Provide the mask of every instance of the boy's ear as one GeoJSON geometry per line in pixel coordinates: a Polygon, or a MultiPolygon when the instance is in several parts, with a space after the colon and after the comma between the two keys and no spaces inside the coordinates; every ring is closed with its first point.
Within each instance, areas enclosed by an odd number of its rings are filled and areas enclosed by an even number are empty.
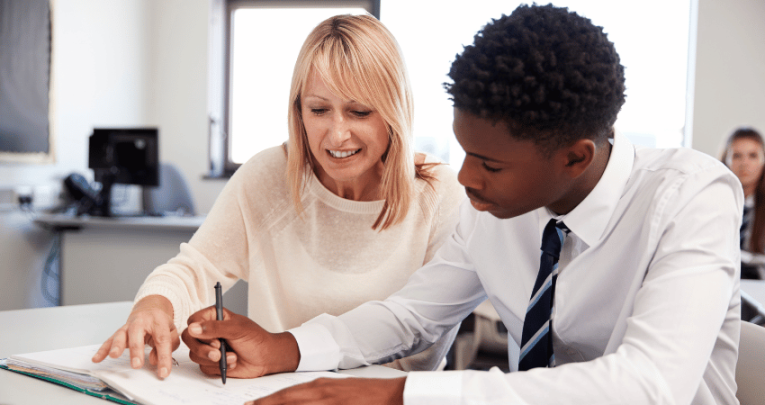
{"type": "Polygon", "coordinates": [[[572,179],[580,176],[591,164],[593,162],[596,149],[595,143],[589,139],[580,139],[564,149],[565,168],[564,169],[572,179]]]}

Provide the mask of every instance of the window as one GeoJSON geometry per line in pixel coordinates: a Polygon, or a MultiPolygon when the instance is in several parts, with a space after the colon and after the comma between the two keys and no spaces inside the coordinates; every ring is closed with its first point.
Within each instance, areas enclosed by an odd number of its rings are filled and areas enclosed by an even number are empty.
{"type": "Polygon", "coordinates": [[[379,17],[379,1],[286,1],[228,0],[227,5],[226,20],[228,44],[228,73],[222,119],[211,118],[211,131],[222,131],[229,136],[219,136],[216,142],[225,144],[223,151],[223,173],[232,173],[237,167],[262,150],[282,143],[288,139],[288,126],[287,117],[289,93],[294,64],[302,44],[309,33],[319,22],[331,16],[339,14],[360,14],[368,12],[379,17]]]}
{"type": "MultiPolygon", "coordinates": [[[[554,5],[567,7],[602,27],[615,46],[625,70],[627,99],[614,126],[634,143],[647,146],[668,147],[690,146],[690,135],[685,130],[689,38],[692,0],[675,1],[647,0],[638,2],[602,0],[550,0],[554,5]]],[[[519,4],[532,2],[499,0],[442,1],[437,8],[428,2],[416,2],[409,0],[383,0],[381,21],[389,28],[400,44],[406,60],[412,82],[415,104],[415,120],[414,129],[416,148],[438,155],[458,170],[465,155],[453,136],[452,125],[453,109],[443,86],[455,55],[461,52],[464,45],[472,44],[474,35],[490,20],[512,12],[519,4]]]]}
{"type": "Polygon", "coordinates": [[[0,162],[50,163],[54,160],[53,141],[49,120],[49,104],[51,57],[51,7],[48,0],[33,0],[21,2],[0,1],[0,57],[0,162]]]}
{"type": "MultiPolygon", "coordinates": [[[[216,133],[215,127],[228,128],[228,141],[217,143],[226,163],[226,171],[230,172],[263,148],[279,144],[287,139],[287,101],[293,64],[303,40],[316,23],[330,15],[364,9],[381,18],[400,44],[409,70],[415,102],[415,148],[438,156],[458,170],[465,155],[454,138],[452,128],[452,107],[443,86],[453,59],[483,26],[492,19],[511,12],[520,3],[505,0],[443,1],[437,3],[399,0],[324,2],[289,2],[228,0],[228,36],[230,40],[229,69],[226,120],[211,120],[211,135],[216,133]]],[[[565,6],[602,26],[615,46],[625,67],[627,100],[616,122],[616,128],[637,144],[662,147],[690,146],[690,135],[686,128],[688,67],[692,9],[698,0],[623,2],[604,0],[552,0],[556,6],[565,6]]]]}

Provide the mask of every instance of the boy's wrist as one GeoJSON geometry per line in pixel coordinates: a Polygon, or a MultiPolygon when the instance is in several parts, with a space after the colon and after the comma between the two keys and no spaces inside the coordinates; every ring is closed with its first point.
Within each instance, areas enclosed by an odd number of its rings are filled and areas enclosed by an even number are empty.
{"type": "Polygon", "coordinates": [[[300,352],[299,347],[295,338],[290,332],[283,332],[272,335],[273,340],[271,345],[271,352],[273,356],[270,360],[267,374],[273,374],[285,372],[292,372],[297,370],[300,362],[300,352]]]}

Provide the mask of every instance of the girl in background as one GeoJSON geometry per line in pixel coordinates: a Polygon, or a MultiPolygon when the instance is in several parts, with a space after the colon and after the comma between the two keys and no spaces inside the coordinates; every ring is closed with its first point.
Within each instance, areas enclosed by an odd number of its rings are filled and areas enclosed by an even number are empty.
{"type": "MultiPolygon", "coordinates": [[[[765,164],[765,142],[759,132],[752,128],[742,127],[735,130],[728,138],[721,159],[739,179],[742,185],[745,197],[745,202],[741,229],[740,234],[742,251],[757,254],[765,254],[765,185],[763,177],[763,168],[765,164]]],[[[747,263],[746,257],[751,255],[742,254],[742,262],[741,277],[745,279],[761,279],[762,276],[758,267],[747,263]]]]}

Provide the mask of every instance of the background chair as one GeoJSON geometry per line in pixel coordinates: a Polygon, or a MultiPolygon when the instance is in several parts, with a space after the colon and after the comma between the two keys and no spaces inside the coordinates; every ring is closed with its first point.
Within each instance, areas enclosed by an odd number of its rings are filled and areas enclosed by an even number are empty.
{"type": "Polygon", "coordinates": [[[755,253],[744,250],[741,250],[742,278],[760,279],[761,280],[765,279],[765,255],[759,253],[755,253]]]}
{"type": "Polygon", "coordinates": [[[507,332],[498,314],[490,302],[486,300],[473,311],[472,316],[464,321],[452,347],[451,369],[457,370],[474,369],[488,369],[495,366],[508,372],[507,332]],[[472,317],[472,323],[468,322],[472,317]]]}
{"type": "Polygon", "coordinates": [[[183,175],[175,166],[169,163],[160,163],[159,187],[145,187],[143,190],[143,205],[146,215],[159,216],[191,216],[195,215],[195,210],[192,197],[187,184],[183,175]]]}
{"type": "Polygon", "coordinates": [[[736,395],[739,400],[741,405],[760,405],[765,404],[765,328],[746,321],[741,321],[741,334],[737,367],[736,368],[736,381],[738,388],[736,395]]]}

